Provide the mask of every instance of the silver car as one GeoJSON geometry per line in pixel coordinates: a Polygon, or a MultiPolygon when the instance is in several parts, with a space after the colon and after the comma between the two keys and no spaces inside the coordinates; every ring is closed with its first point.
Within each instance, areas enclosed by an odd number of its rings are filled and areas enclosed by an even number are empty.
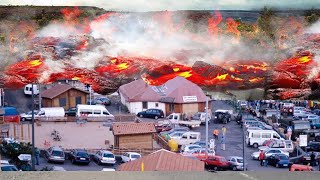
{"type": "MultiPolygon", "coordinates": [[[[242,171],[244,169],[243,162],[244,162],[242,157],[235,156],[231,156],[227,158],[228,161],[231,169],[235,171],[240,170],[242,171]]],[[[247,168],[247,163],[245,163],[246,165],[246,170],[247,168]]]]}
{"type": "Polygon", "coordinates": [[[57,147],[52,147],[48,149],[47,149],[45,153],[45,158],[46,158],[48,162],[53,162],[64,163],[65,159],[65,154],[63,150],[61,149],[63,148],[57,147]]]}

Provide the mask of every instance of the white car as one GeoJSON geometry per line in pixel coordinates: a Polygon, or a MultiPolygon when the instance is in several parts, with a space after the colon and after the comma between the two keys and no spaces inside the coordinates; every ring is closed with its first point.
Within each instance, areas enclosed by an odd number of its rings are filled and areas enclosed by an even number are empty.
{"type": "Polygon", "coordinates": [[[0,164],[5,165],[9,165],[10,164],[8,160],[0,160],[0,164]]]}
{"type": "Polygon", "coordinates": [[[110,171],[108,172],[113,171],[117,171],[115,169],[111,168],[104,168],[100,171],[110,171]]]}
{"type": "Polygon", "coordinates": [[[101,164],[109,164],[113,165],[117,162],[116,161],[115,157],[113,153],[109,151],[105,151],[101,150],[102,151],[98,151],[94,156],[94,160],[100,165],[101,164]]]}
{"type": "Polygon", "coordinates": [[[122,162],[126,163],[127,162],[135,160],[142,157],[141,156],[139,153],[131,152],[127,152],[125,153],[120,157],[122,158],[122,162]]]}
{"type": "Polygon", "coordinates": [[[181,148],[181,153],[189,153],[194,149],[196,149],[203,148],[199,145],[194,144],[191,144],[187,145],[182,145],[181,148]]]}
{"type": "MultiPolygon", "coordinates": [[[[22,121],[31,121],[32,119],[32,111],[28,111],[30,112],[20,114],[21,120],[22,121]]],[[[36,118],[39,111],[38,110],[34,110],[34,118],[36,118]]]]}
{"type": "Polygon", "coordinates": [[[306,120],[310,121],[319,119],[319,116],[312,114],[306,114],[304,115],[306,116],[301,119],[306,120]]]}
{"type": "MultiPolygon", "coordinates": [[[[277,149],[273,149],[269,148],[271,149],[267,149],[265,152],[266,157],[268,157],[274,154],[284,154],[288,156],[289,158],[289,152],[287,152],[277,149]]],[[[259,158],[260,151],[252,153],[251,158],[252,156],[252,159],[256,160],[260,159],[259,158]]]]}

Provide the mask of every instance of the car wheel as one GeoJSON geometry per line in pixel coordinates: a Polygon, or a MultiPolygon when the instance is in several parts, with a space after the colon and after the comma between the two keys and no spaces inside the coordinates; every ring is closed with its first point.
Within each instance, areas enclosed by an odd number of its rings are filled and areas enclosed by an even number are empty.
{"type": "Polygon", "coordinates": [[[71,159],[71,163],[74,164],[75,164],[75,163],[74,159],[71,159]]]}
{"type": "Polygon", "coordinates": [[[143,118],[143,115],[141,114],[138,116],[141,118],[143,118]]]}
{"type": "Polygon", "coordinates": [[[232,169],[234,171],[238,170],[237,169],[235,165],[232,169]]]}
{"type": "Polygon", "coordinates": [[[254,143],[253,146],[254,148],[258,148],[258,144],[256,143],[254,143]]]}
{"type": "Polygon", "coordinates": [[[213,170],[216,171],[218,170],[218,167],[214,166],[216,167],[213,167],[213,170]]]}
{"type": "Polygon", "coordinates": [[[22,122],[26,121],[26,118],[21,118],[21,121],[24,121],[22,122]]]}
{"type": "Polygon", "coordinates": [[[158,118],[158,116],[153,117],[157,120],[158,118]]]}
{"type": "Polygon", "coordinates": [[[279,168],[279,164],[277,162],[276,167],[277,168],[279,168]]]}

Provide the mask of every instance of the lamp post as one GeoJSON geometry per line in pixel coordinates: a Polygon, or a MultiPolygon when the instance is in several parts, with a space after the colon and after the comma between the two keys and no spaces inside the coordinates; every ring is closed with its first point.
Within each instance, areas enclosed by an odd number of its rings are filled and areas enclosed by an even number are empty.
{"type": "Polygon", "coordinates": [[[205,117],[206,121],[206,152],[208,152],[208,96],[206,96],[206,119],[205,117]]]}
{"type": "MultiPolygon", "coordinates": [[[[246,166],[245,161],[246,163],[245,158],[245,128],[243,124],[242,125],[242,134],[243,138],[242,136],[243,140],[243,153],[242,151],[243,155],[243,171],[246,171],[246,166]]],[[[239,112],[242,118],[242,110],[240,105],[236,106],[239,108],[239,112]]],[[[241,123],[243,123],[242,120],[241,123]]]]}
{"type": "Polygon", "coordinates": [[[34,102],[34,85],[32,82],[32,89],[31,87],[32,93],[32,159],[31,157],[32,163],[32,170],[35,171],[35,143],[34,128],[34,111],[35,107],[34,102]]]}

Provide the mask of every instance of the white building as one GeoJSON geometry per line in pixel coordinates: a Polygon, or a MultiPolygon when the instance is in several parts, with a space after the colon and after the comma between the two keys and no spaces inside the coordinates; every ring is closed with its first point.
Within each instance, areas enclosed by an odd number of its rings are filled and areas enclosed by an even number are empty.
{"type": "Polygon", "coordinates": [[[152,108],[161,109],[167,115],[173,112],[178,113],[185,113],[190,115],[196,112],[203,112],[205,107],[206,96],[205,95],[200,87],[184,78],[180,76],[168,81],[164,84],[160,86],[151,86],[149,85],[141,79],[133,81],[133,82],[123,85],[119,88],[119,93],[121,100],[122,104],[126,105],[130,113],[136,113],[152,108]]]}

